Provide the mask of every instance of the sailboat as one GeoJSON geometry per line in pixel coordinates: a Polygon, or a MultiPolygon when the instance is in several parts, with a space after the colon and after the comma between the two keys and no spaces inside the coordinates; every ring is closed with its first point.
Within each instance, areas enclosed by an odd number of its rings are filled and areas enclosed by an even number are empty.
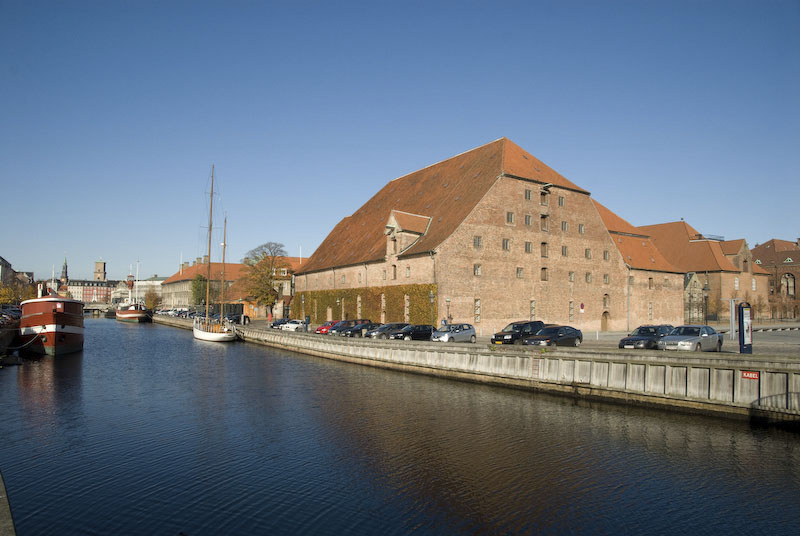
{"type": "MultiPolygon", "coordinates": [[[[203,318],[196,317],[193,324],[193,332],[194,338],[205,341],[222,342],[234,341],[237,337],[234,327],[227,321],[223,319],[217,320],[211,319],[209,315],[210,299],[211,273],[211,253],[213,210],[214,168],[212,163],[211,184],[211,191],[209,213],[208,238],[208,256],[206,284],[205,314],[203,318]]],[[[225,237],[223,240],[223,275],[222,284],[224,293],[224,259],[225,237]]]]}
{"type": "Polygon", "coordinates": [[[138,260],[137,265],[136,278],[130,273],[126,281],[128,289],[128,297],[127,302],[120,304],[115,313],[116,319],[123,322],[142,323],[152,321],[152,315],[151,311],[147,310],[145,306],[139,302],[138,291],[138,260]],[[135,289],[135,299],[132,295],[132,289],[135,289]]]}

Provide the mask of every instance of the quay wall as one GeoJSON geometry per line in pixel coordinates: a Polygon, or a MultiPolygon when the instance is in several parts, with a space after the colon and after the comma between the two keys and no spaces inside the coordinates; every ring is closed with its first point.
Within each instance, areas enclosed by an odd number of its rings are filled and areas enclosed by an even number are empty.
{"type": "MultiPolygon", "coordinates": [[[[614,402],[739,418],[800,425],[800,362],[788,359],[719,354],[703,355],[687,352],[628,351],[624,352],[581,349],[533,349],[526,347],[356,339],[291,332],[237,325],[239,336],[246,341],[342,361],[489,384],[561,394],[590,400],[614,402]]],[[[153,318],[158,322],[191,329],[191,322],[181,319],[153,318]]]]}

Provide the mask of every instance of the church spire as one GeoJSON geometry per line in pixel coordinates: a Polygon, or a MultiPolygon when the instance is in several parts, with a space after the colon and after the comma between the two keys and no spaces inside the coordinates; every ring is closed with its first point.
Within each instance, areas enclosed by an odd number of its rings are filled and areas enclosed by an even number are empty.
{"type": "Polygon", "coordinates": [[[68,277],[68,272],[67,261],[66,257],[65,257],[61,275],[60,280],[62,284],[67,284],[69,280],[68,277]]]}

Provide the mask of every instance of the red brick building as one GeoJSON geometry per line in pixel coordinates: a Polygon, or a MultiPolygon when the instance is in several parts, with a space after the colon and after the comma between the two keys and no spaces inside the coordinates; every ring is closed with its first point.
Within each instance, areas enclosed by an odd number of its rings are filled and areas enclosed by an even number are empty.
{"type": "Polygon", "coordinates": [[[768,273],[769,283],[769,311],[773,319],[797,319],[800,315],[800,305],[797,292],[797,282],[800,277],[800,239],[796,242],[774,239],[763,244],[757,245],[751,250],[753,262],[768,273]]]}
{"type": "MultiPolygon", "coordinates": [[[[369,318],[379,322],[400,321],[427,323],[443,318],[474,324],[484,337],[502,328],[509,322],[528,318],[572,325],[587,330],[626,330],[643,323],[680,323],[682,316],[683,276],[659,254],[646,235],[592,200],[589,192],[569,181],[509,140],[503,138],[389,182],[355,213],[342,219],[298,272],[294,283],[307,313],[314,323],[340,318],[369,318]]],[[[299,310],[297,296],[292,307],[293,316],[299,310]]]]}
{"type": "Polygon", "coordinates": [[[684,221],[638,227],[640,231],[650,236],[658,250],[679,270],[687,274],[684,302],[687,307],[685,322],[697,322],[701,319],[691,318],[692,304],[701,306],[703,320],[708,319],[722,321],[730,319],[730,302],[747,301],[755,308],[757,318],[766,313],[768,274],[754,262],[745,240],[741,239],[727,241],[706,237],[684,221]]]}

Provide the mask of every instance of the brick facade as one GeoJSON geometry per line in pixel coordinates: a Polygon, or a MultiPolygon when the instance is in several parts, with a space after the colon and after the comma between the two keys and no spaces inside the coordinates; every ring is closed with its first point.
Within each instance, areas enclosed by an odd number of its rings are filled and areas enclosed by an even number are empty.
{"type": "MultiPolygon", "coordinates": [[[[310,267],[296,277],[296,292],[306,294],[306,312],[312,302],[318,306],[317,294],[340,290],[364,300],[371,289],[400,285],[431,285],[435,288],[434,307],[438,319],[447,315],[452,322],[471,322],[482,336],[490,335],[513,321],[527,319],[573,325],[584,330],[629,330],[643,323],[680,323],[683,309],[683,275],[670,267],[670,271],[644,270],[627,263],[588,193],[562,178],[527,178],[511,172],[485,170],[488,185],[467,213],[440,232],[458,206],[433,207],[435,196],[446,195],[452,204],[460,203],[471,180],[479,181],[479,174],[459,170],[488,167],[489,160],[508,166],[516,165],[512,158],[536,161],[536,173],[547,167],[503,139],[500,154],[465,154],[403,178],[410,185],[435,179],[435,183],[419,193],[414,206],[384,206],[380,193],[353,216],[341,222],[310,260],[310,267]],[[352,227],[363,233],[383,230],[382,258],[374,258],[378,239],[363,246],[365,261],[337,267],[342,235],[352,227]],[[430,233],[431,228],[445,236],[430,249],[410,255],[406,252],[430,233]],[[410,215],[405,221],[395,215],[401,210],[410,215]],[[420,223],[430,221],[424,231],[420,223]]],[[[413,307],[423,310],[425,295],[397,295],[394,299],[407,302],[382,305],[380,322],[409,320],[399,313],[413,307]]],[[[323,312],[315,309],[313,323],[343,317],[346,306],[339,301],[336,311],[328,304],[323,312]]]]}

